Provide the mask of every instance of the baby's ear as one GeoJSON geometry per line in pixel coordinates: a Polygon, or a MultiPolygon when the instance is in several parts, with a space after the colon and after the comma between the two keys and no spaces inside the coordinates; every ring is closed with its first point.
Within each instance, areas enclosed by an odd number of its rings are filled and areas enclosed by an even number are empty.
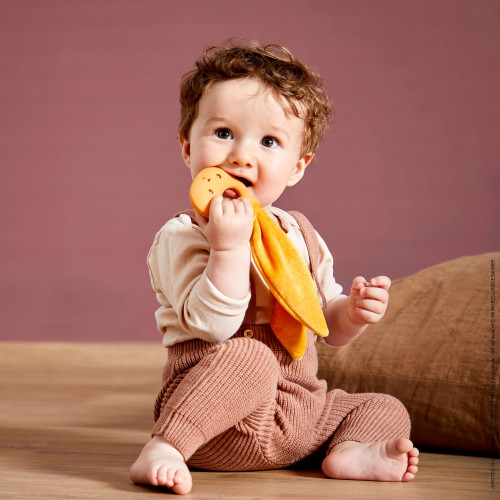
{"type": "Polygon", "coordinates": [[[299,159],[297,163],[294,171],[290,177],[287,185],[288,187],[292,186],[296,184],[301,180],[305,173],[306,168],[310,164],[314,157],[314,153],[308,153],[303,157],[299,159]]]}
{"type": "Polygon", "coordinates": [[[178,138],[181,149],[183,159],[187,167],[190,168],[190,142],[185,138],[181,132],[178,133],[178,138]]]}

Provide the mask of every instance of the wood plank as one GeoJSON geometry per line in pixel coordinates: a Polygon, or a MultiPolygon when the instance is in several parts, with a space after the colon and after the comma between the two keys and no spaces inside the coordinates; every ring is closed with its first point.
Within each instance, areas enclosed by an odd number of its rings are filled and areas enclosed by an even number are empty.
{"type": "MultiPolygon", "coordinates": [[[[152,406],[159,387],[165,352],[159,344],[132,343],[24,343],[0,342],[0,498],[96,498],[101,499],[146,497],[159,494],[157,489],[130,484],[127,471],[148,438],[152,422],[152,406]]],[[[490,486],[491,462],[490,458],[423,453],[421,468],[416,480],[406,484],[329,480],[318,470],[296,468],[287,470],[238,473],[193,471],[194,487],[189,499],[253,499],[364,498],[377,499],[400,498],[410,499],[432,498],[486,499],[500,497],[490,486]]]]}

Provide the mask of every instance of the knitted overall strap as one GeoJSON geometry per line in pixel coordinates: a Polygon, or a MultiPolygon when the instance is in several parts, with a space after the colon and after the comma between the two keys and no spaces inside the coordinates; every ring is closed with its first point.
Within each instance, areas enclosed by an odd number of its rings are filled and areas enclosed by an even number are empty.
{"type": "Polygon", "coordinates": [[[305,215],[297,211],[290,211],[289,214],[296,220],[303,235],[309,256],[310,260],[311,272],[321,297],[321,300],[323,311],[326,311],[326,300],[317,272],[319,260],[319,244],[316,233],[312,225],[305,215]]]}

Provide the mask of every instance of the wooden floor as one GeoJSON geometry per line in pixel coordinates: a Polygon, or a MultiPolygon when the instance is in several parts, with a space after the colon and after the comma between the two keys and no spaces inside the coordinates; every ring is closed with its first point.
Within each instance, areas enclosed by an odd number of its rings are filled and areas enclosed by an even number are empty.
{"type": "MultiPolygon", "coordinates": [[[[99,499],[160,497],[161,490],[133,485],[128,478],[128,468],[149,436],[152,420],[152,405],[158,389],[165,352],[159,344],[0,343],[0,498],[38,498],[49,499],[90,498],[99,499]]],[[[193,472],[194,488],[188,498],[205,499],[338,499],[469,499],[500,498],[499,491],[491,489],[491,474],[495,467],[498,473],[498,460],[493,466],[489,458],[423,453],[421,457],[421,469],[415,481],[406,484],[328,480],[318,470],[302,469],[238,473],[193,472]]]]}

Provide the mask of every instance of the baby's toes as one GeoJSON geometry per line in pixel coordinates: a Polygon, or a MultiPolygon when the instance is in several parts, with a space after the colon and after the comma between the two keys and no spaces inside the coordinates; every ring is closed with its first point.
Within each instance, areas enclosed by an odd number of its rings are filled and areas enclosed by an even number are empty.
{"type": "Polygon", "coordinates": [[[166,485],[171,488],[172,487],[176,484],[175,478],[176,472],[176,468],[174,467],[169,467],[167,471],[167,475],[166,476],[167,480],[166,485]]]}
{"type": "Polygon", "coordinates": [[[175,493],[180,494],[186,494],[190,492],[191,488],[191,482],[187,474],[184,471],[180,470],[176,472],[174,479],[174,485],[172,489],[175,493]]]}
{"type": "Polygon", "coordinates": [[[416,456],[411,456],[408,458],[408,462],[410,466],[411,465],[415,466],[419,464],[419,458],[416,456]]]}
{"type": "Polygon", "coordinates": [[[417,473],[418,469],[418,467],[414,465],[410,465],[407,469],[407,473],[408,472],[414,475],[417,473]]]}
{"type": "Polygon", "coordinates": [[[156,476],[156,484],[154,485],[159,485],[163,486],[168,485],[168,480],[167,476],[168,472],[168,467],[164,465],[159,467],[156,476]]]}
{"type": "Polygon", "coordinates": [[[176,470],[173,479],[173,483],[176,485],[180,485],[186,482],[186,476],[185,472],[181,470],[176,470]]]}
{"type": "Polygon", "coordinates": [[[407,471],[403,476],[402,479],[403,482],[407,482],[413,480],[415,476],[416,475],[412,473],[407,471]]]}
{"type": "Polygon", "coordinates": [[[144,473],[144,477],[139,481],[137,482],[150,484],[154,486],[158,486],[159,485],[158,478],[158,470],[154,468],[151,468],[153,469],[147,471],[144,473]]]}

